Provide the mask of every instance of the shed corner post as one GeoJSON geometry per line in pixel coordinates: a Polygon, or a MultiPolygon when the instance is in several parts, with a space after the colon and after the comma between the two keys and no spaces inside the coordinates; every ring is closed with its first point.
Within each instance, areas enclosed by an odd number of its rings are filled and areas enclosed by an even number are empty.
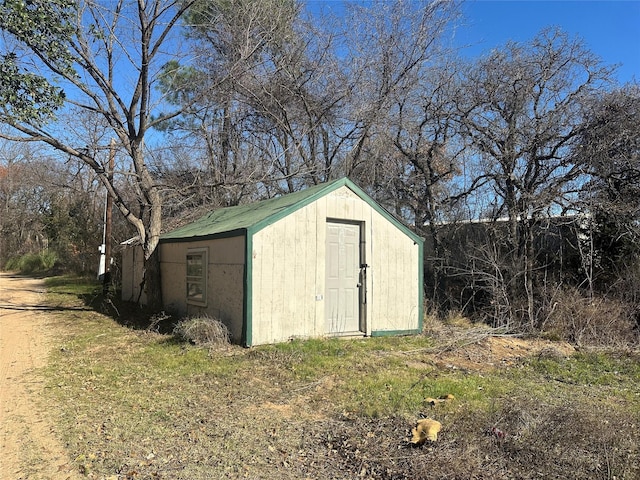
{"type": "Polygon", "coordinates": [[[243,312],[242,343],[244,347],[252,347],[252,341],[252,309],[253,287],[252,283],[253,269],[252,263],[253,257],[253,232],[249,229],[245,229],[245,250],[244,275],[244,286],[243,301],[244,305],[243,312]]]}
{"type": "Polygon", "coordinates": [[[418,247],[418,329],[418,333],[422,333],[424,326],[424,308],[425,304],[424,285],[424,242],[421,238],[420,240],[416,242],[418,247]]]}

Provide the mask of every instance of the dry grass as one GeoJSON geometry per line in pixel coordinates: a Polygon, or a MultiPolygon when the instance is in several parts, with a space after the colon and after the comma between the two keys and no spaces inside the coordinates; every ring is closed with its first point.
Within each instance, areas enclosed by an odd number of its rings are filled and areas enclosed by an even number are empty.
{"type": "Polygon", "coordinates": [[[542,327],[545,332],[555,337],[565,339],[579,346],[591,346],[625,348],[635,345],[637,346],[640,339],[638,327],[636,320],[633,316],[634,306],[625,304],[618,300],[613,300],[603,297],[586,298],[581,292],[567,288],[558,299],[542,327]]]}
{"type": "Polygon", "coordinates": [[[108,318],[89,312],[57,313],[62,345],[49,372],[51,398],[72,457],[88,478],[143,479],[277,478],[282,479],[493,479],[508,478],[637,479],[640,475],[640,358],[634,352],[542,355],[542,350],[528,350],[502,336],[499,344],[477,326],[444,325],[447,335],[351,340],[317,340],[248,349],[230,346],[202,349],[176,341],[173,337],[122,328],[108,318]],[[418,419],[428,415],[444,425],[437,441],[417,448],[409,445],[410,431],[418,419]],[[423,398],[453,393],[455,400],[431,407],[423,398]],[[493,360],[493,367],[471,368],[470,357],[484,352],[477,365],[493,360]],[[490,431],[493,426],[506,434],[503,439],[490,431]],[[508,362],[500,361],[512,351],[508,362]]]}
{"type": "Polygon", "coordinates": [[[195,345],[214,347],[218,345],[228,345],[230,336],[228,328],[219,320],[207,317],[194,317],[179,321],[173,330],[173,334],[185,342],[189,342],[195,345]]]}
{"type": "Polygon", "coordinates": [[[510,478],[527,479],[550,478],[592,479],[599,478],[636,479],[639,473],[638,466],[639,454],[636,442],[639,426],[607,409],[598,413],[584,405],[561,405],[547,404],[525,397],[496,401],[492,410],[468,409],[446,413],[443,423],[447,426],[439,436],[438,442],[419,448],[412,448],[389,433],[402,431],[406,426],[406,419],[390,417],[379,422],[361,418],[353,424],[345,424],[333,429],[334,440],[325,444],[335,452],[349,479],[364,473],[368,478],[463,479],[494,479],[510,478]],[[497,423],[506,437],[499,438],[489,430],[497,423]]]}

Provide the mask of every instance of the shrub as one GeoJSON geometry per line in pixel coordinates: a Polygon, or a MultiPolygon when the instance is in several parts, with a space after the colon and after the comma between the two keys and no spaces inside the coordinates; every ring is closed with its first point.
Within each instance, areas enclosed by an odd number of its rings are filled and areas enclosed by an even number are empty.
{"type": "Polygon", "coordinates": [[[49,270],[53,268],[57,262],[58,258],[57,254],[52,251],[48,250],[40,253],[41,263],[45,270],[49,270]]]}
{"type": "Polygon", "coordinates": [[[173,331],[174,335],[184,341],[187,341],[196,345],[211,346],[225,344],[229,344],[229,330],[220,320],[204,316],[200,317],[188,318],[180,321],[175,327],[173,331]]]}
{"type": "Polygon", "coordinates": [[[634,307],[621,300],[597,296],[590,299],[576,289],[567,289],[559,295],[553,309],[542,326],[543,333],[560,338],[580,346],[619,347],[626,347],[637,342],[637,332],[634,317],[634,307]]]}
{"type": "Polygon", "coordinates": [[[12,271],[19,270],[19,263],[20,257],[13,257],[9,259],[8,259],[4,267],[6,271],[12,271]]]}
{"type": "Polygon", "coordinates": [[[17,270],[23,273],[32,273],[46,271],[52,269],[55,265],[57,261],[57,256],[55,252],[47,250],[40,253],[32,253],[26,254],[20,257],[14,257],[8,260],[5,266],[6,270],[17,270]]]}

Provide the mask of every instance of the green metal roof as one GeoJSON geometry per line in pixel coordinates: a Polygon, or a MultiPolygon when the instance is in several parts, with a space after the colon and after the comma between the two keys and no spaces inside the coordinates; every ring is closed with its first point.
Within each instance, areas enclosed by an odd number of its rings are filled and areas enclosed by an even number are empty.
{"type": "Polygon", "coordinates": [[[218,209],[208,214],[192,223],[161,235],[161,241],[169,242],[218,235],[247,229],[282,212],[287,212],[297,204],[305,205],[319,196],[345,183],[342,179],[310,187],[301,191],[262,201],[250,204],[218,209]]]}
{"type": "Polygon", "coordinates": [[[192,223],[161,235],[160,242],[173,242],[190,241],[210,237],[242,235],[247,229],[255,232],[293,212],[311,203],[317,199],[345,185],[412,237],[421,241],[421,239],[374,201],[364,192],[346,177],[311,187],[301,191],[250,204],[218,209],[208,214],[192,223]]]}

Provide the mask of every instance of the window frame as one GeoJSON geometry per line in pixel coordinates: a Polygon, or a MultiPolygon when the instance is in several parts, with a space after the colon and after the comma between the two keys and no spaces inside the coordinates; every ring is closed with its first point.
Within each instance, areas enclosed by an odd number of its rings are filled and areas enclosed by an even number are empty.
{"type": "Polygon", "coordinates": [[[185,279],[186,297],[186,304],[204,307],[207,307],[208,259],[208,247],[200,247],[198,248],[192,248],[188,249],[185,257],[186,271],[185,279]],[[202,262],[199,274],[190,274],[190,257],[197,257],[200,256],[202,262]],[[200,286],[200,288],[195,295],[190,295],[191,286],[193,286],[200,286]]]}

